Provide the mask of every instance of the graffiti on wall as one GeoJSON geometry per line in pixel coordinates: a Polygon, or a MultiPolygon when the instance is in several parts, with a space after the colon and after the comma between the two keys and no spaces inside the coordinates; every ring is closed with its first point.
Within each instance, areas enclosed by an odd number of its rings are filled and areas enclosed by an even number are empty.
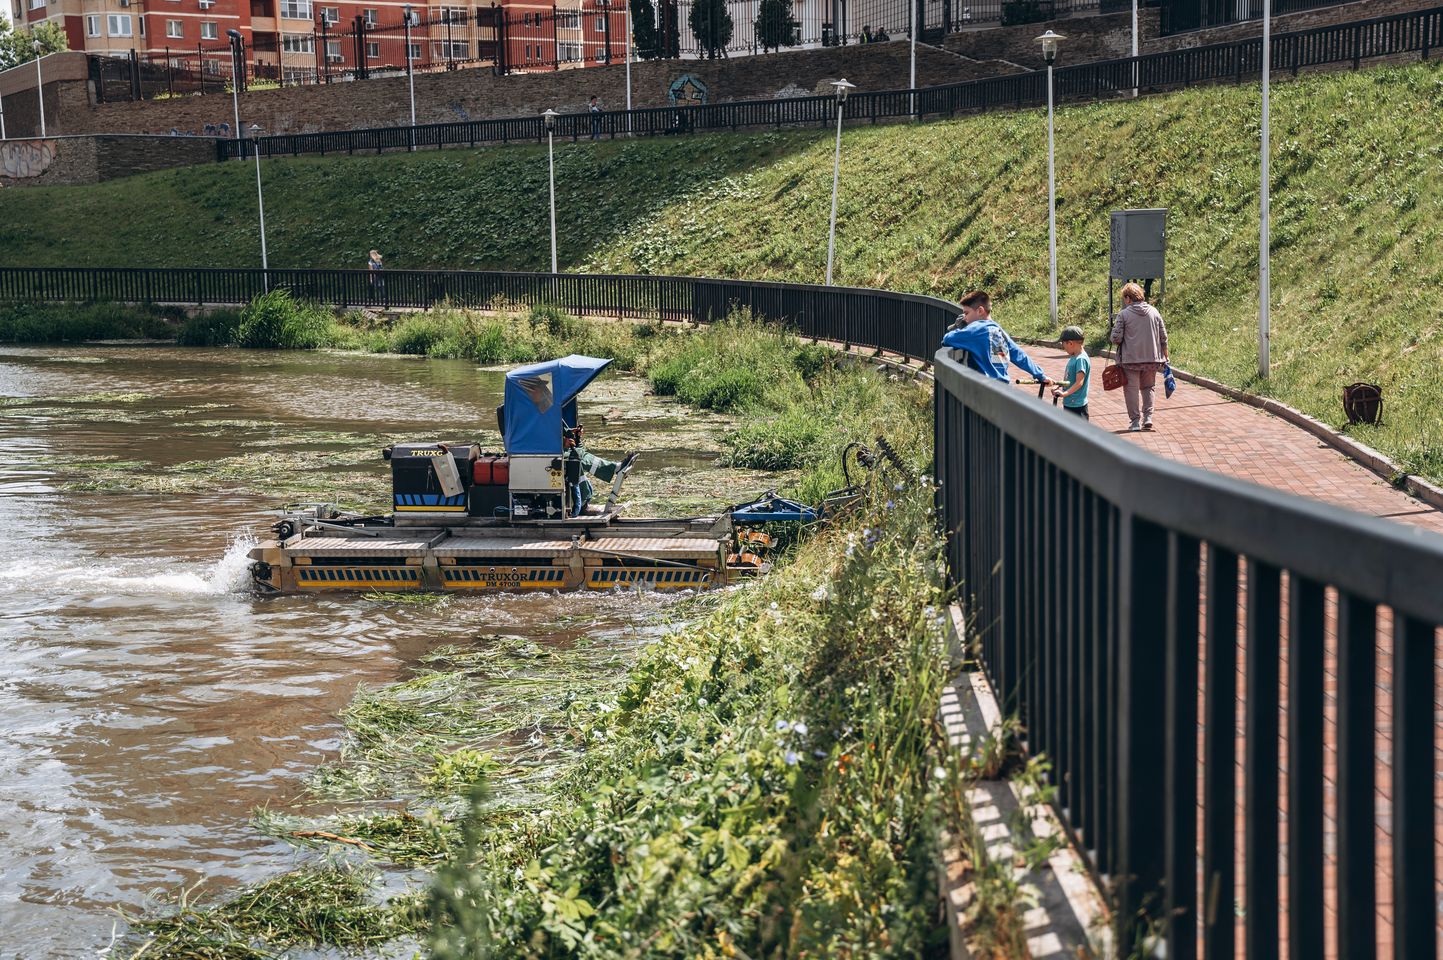
{"type": "Polygon", "coordinates": [[[688,74],[678,78],[670,84],[668,91],[668,100],[672,105],[685,104],[707,104],[709,91],[705,83],[695,76],[688,74]]]}
{"type": "Polygon", "coordinates": [[[21,140],[0,142],[0,177],[12,179],[22,179],[40,176],[49,168],[56,156],[56,144],[52,141],[25,141],[21,140]]]}

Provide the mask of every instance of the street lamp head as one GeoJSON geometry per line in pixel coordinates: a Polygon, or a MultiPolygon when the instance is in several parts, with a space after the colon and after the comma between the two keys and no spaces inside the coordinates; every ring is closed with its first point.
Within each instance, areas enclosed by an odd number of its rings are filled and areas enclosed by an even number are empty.
{"type": "Polygon", "coordinates": [[[242,40],[242,34],[236,29],[229,29],[227,32],[227,36],[234,41],[242,40]]]}
{"type": "Polygon", "coordinates": [[[1042,45],[1043,58],[1046,64],[1051,66],[1056,58],[1060,42],[1068,39],[1050,29],[1045,33],[1035,39],[1042,45]]]}
{"type": "Polygon", "coordinates": [[[836,81],[832,81],[831,84],[834,88],[837,101],[840,104],[845,102],[851,90],[856,89],[856,85],[851,83],[844,78],[836,81]]]}
{"type": "Polygon", "coordinates": [[[561,115],[549,108],[542,114],[546,130],[551,130],[555,128],[556,119],[561,115]]]}
{"type": "Polygon", "coordinates": [[[261,133],[263,128],[259,125],[253,123],[248,129],[253,140],[261,133]]]}

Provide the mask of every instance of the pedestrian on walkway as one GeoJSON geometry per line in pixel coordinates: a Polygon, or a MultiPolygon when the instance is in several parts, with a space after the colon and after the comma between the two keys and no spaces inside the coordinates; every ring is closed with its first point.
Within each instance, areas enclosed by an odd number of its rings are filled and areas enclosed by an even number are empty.
{"type": "Polygon", "coordinates": [[[1153,430],[1154,397],[1157,372],[1169,358],[1167,333],[1161,314],[1147,301],[1142,286],[1130,281],[1122,289],[1123,308],[1114,318],[1110,333],[1111,342],[1118,345],[1117,356],[1125,374],[1124,395],[1130,431],[1153,430]]]}
{"type": "Polygon", "coordinates": [[[600,140],[602,127],[601,112],[597,95],[592,95],[589,100],[589,110],[591,118],[591,140],[600,140]]]}
{"type": "Polygon", "coordinates": [[[974,291],[962,299],[963,314],[953,329],[945,335],[942,342],[944,346],[963,352],[969,365],[990,378],[1008,382],[1008,362],[1013,363],[1041,383],[1051,383],[1040,366],[1033,361],[990,316],[990,297],[985,291],[974,291]]]}
{"type": "Polygon", "coordinates": [[[384,289],[384,281],[382,275],[383,264],[382,256],[378,250],[372,249],[368,253],[367,266],[369,274],[369,281],[373,296],[379,295],[384,289]]]}
{"type": "Polygon", "coordinates": [[[1084,334],[1080,327],[1068,326],[1061,332],[1060,341],[1069,358],[1062,382],[1053,384],[1052,393],[1054,398],[1061,398],[1063,409],[1086,420],[1090,419],[1087,400],[1090,380],[1090,360],[1084,346],[1084,334]]]}

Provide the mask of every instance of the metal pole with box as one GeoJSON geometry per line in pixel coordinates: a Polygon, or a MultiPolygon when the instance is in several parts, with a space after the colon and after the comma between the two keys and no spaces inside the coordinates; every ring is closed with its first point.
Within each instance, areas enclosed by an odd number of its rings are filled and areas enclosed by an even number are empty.
{"type": "Polygon", "coordinates": [[[1108,317],[1113,317],[1113,280],[1143,280],[1148,288],[1152,279],[1160,280],[1159,302],[1165,295],[1166,225],[1167,208],[1115,210],[1111,213],[1108,317]]]}

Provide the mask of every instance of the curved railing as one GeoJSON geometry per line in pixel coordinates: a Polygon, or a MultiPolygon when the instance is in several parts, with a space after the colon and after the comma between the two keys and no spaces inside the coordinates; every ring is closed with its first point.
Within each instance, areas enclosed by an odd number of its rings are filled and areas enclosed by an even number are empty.
{"type": "Polygon", "coordinates": [[[1443,537],[1174,463],[970,371],[937,345],[959,307],[939,298],[855,288],[676,277],[386,271],[378,283],[366,271],[71,269],[0,268],[0,301],[101,299],[205,304],[245,302],[270,284],[340,306],[555,304],[577,314],[712,321],[739,310],[808,335],[936,363],[935,467],[949,567],[975,629],[976,651],[1006,712],[1020,718],[1027,749],[1049,757],[1058,811],[1098,874],[1110,879],[1120,944],[1160,932],[1170,957],[1193,957],[1200,942],[1208,957],[1272,956],[1285,935],[1293,957],[1324,957],[1329,939],[1346,958],[1377,956],[1380,929],[1390,929],[1398,957],[1435,957],[1434,695],[1436,638],[1443,619],[1443,537]],[[1391,738],[1385,765],[1374,756],[1378,736],[1391,738]],[[1385,823],[1374,812],[1379,793],[1392,805],[1385,823]],[[1238,880],[1246,891],[1241,919],[1233,904],[1238,880]],[[1246,736],[1235,726],[1239,699],[1246,713],[1246,736]]]}

